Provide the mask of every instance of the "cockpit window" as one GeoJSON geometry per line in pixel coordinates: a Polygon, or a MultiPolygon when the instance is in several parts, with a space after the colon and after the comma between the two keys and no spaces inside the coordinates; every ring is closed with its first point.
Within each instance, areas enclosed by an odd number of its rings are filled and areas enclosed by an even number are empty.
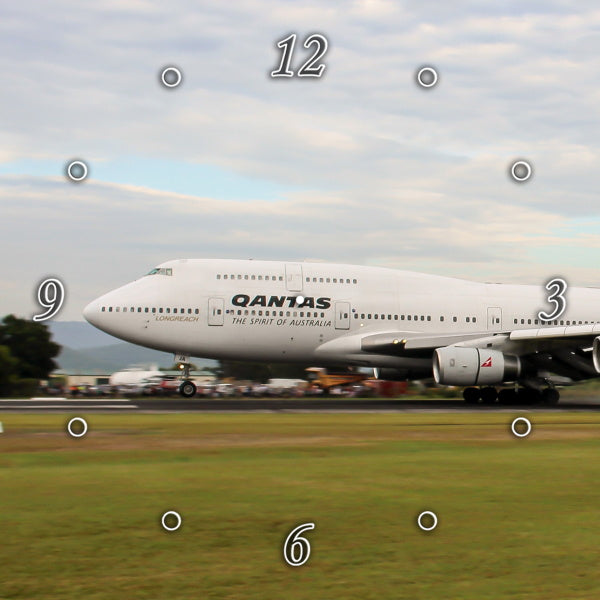
{"type": "Polygon", "coordinates": [[[159,274],[161,275],[172,276],[172,268],[155,268],[146,274],[149,275],[154,275],[159,274]]]}

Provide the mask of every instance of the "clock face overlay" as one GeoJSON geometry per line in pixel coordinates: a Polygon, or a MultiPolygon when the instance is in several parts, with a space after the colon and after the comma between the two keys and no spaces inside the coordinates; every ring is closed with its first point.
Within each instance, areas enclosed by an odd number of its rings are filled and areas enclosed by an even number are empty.
{"type": "Polygon", "coordinates": [[[600,346],[597,63],[600,13],[593,4],[525,3],[496,6],[356,0],[340,4],[259,0],[239,4],[57,1],[44,9],[28,0],[0,9],[4,63],[0,163],[2,290],[0,307],[0,479],[3,522],[0,598],[429,598],[594,598],[600,592],[593,571],[598,463],[600,346]]]}

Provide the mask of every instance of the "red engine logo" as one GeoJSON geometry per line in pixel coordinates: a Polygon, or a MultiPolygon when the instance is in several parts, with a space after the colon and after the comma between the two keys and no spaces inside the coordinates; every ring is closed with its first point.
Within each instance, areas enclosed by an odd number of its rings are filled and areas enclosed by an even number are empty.
{"type": "Polygon", "coordinates": [[[481,367],[492,367],[492,360],[491,356],[481,364],[481,367]]]}

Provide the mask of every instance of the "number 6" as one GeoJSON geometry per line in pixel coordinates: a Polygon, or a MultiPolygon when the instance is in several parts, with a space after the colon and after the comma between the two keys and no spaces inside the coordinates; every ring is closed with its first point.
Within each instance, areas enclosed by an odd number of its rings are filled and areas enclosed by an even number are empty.
{"type": "Polygon", "coordinates": [[[310,556],[311,548],[309,541],[300,535],[305,531],[315,529],[315,523],[304,523],[293,529],[286,539],[283,550],[283,557],[287,564],[295,567],[300,566],[307,562],[310,556]],[[299,548],[299,556],[296,558],[296,548],[299,548]]]}

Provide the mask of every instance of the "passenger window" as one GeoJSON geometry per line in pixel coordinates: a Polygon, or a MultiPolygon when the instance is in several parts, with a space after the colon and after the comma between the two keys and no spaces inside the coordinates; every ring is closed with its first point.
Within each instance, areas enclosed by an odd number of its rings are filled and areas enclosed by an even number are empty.
{"type": "Polygon", "coordinates": [[[443,322],[444,320],[444,316],[440,316],[440,322],[443,322]]]}
{"type": "Polygon", "coordinates": [[[217,280],[220,280],[221,279],[221,275],[219,274],[217,274],[216,277],[217,280]]]}
{"type": "Polygon", "coordinates": [[[379,317],[379,315],[378,314],[374,314],[374,319],[378,319],[379,317]]]}
{"type": "Polygon", "coordinates": [[[394,316],[394,320],[398,320],[398,316],[396,313],[394,316]]]}
{"type": "Polygon", "coordinates": [[[400,318],[400,320],[405,320],[405,315],[401,315],[400,318]]]}
{"type": "Polygon", "coordinates": [[[248,278],[249,278],[247,274],[245,275],[244,276],[244,280],[248,280],[248,278]]]}
{"type": "Polygon", "coordinates": [[[319,277],[319,282],[323,283],[324,281],[322,277],[320,279],[319,277]]]}
{"type": "Polygon", "coordinates": [[[115,307],[115,311],[118,312],[120,312],[120,307],[115,307]]]}
{"type": "Polygon", "coordinates": [[[255,280],[256,278],[256,276],[255,275],[251,275],[251,280],[255,280]]]}
{"type": "Polygon", "coordinates": [[[358,319],[358,315],[356,312],[354,315],[355,320],[356,319],[358,319]]]}
{"type": "Polygon", "coordinates": [[[367,317],[367,319],[371,319],[371,314],[368,314],[367,317]]]}
{"type": "Polygon", "coordinates": [[[352,284],[354,284],[358,283],[357,282],[356,278],[355,280],[354,278],[352,282],[354,283],[352,284]]]}
{"type": "Polygon", "coordinates": [[[364,320],[365,318],[365,314],[363,313],[361,313],[360,318],[364,320]]]}
{"type": "Polygon", "coordinates": [[[303,317],[304,317],[304,312],[303,311],[299,313],[301,314],[298,316],[303,317]]]}
{"type": "Polygon", "coordinates": [[[158,312],[161,313],[163,313],[163,309],[164,308],[160,307],[158,312]]]}
{"type": "Polygon", "coordinates": [[[470,322],[470,318],[468,317],[466,317],[466,321],[467,323],[470,322]]]}
{"type": "Polygon", "coordinates": [[[335,278],[333,278],[333,283],[337,283],[337,279],[335,278]]]}
{"type": "Polygon", "coordinates": [[[199,314],[199,310],[197,307],[194,312],[196,313],[194,314],[199,314]]]}
{"type": "Polygon", "coordinates": [[[156,313],[156,309],[154,306],[152,309],[152,313],[156,313]]]}
{"type": "Polygon", "coordinates": [[[109,307],[109,308],[108,312],[112,312],[112,307],[109,307]]]}
{"type": "Polygon", "coordinates": [[[168,306],[165,310],[168,315],[170,313],[170,309],[168,306]]]}
{"type": "Polygon", "coordinates": [[[238,274],[237,277],[238,280],[241,280],[242,279],[242,275],[240,274],[238,274]]]}
{"type": "Polygon", "coordinates": [[[173,312],[175,315],[178,311],[177,308],[173,308],[173,312]]]}
{"type": "Polygon", "coordinates": [[[407,315],[407,320],[412,320],[411,317],[411,315],[407,315]]]}
{"type": "Polygon", "coordinates": [[[262,275],[259,275],[258,278],[258,280],[262,280],[262,275]]]}
{"type": "Polygon", "coordinates": [[[306,282],[310,282],[310,278],[308,277],[306,277],[305,280],[306,282]]]}
{"type": "Polygon", "coordinates": [[[457,322],[457,317],[455,316],[453,316],[453,322],[457,322]]]}
{"type": "Polygon", "coordinates": [[[265,280],[268,281],[270,280],[270,277],[269,276],[265,276],[265,280]]]}
{"type": "Polygon", "coordinates": [[[427,321],[431,321],[431,316],[427,316],[427,321]]]}
{"type": "Polygon", "coordinates": [[[425,320],[425,317],[422,315],[421,314],[420,320],[423,321],[425,320]]]}
{"type": "Polygon", "coordinates": [[[147,307],[145,307],[144,310],[145,313],[148,313],[149,312],[149,308],[147,307]]]}
{"type": "Polygon", "coordinates": [[[312,280],[313,282],[317,282],[317,278],[315,277],[313,277],[312,280]]]}
{"type": "Polygon", "coordinates": [[[350,279],[348,277],[346,280],[347,285],[348,284],[350,283],[350,279]]]}
{"type": "Polygon", "coordinates": [[[228,275],[225,274],[223,277],[223,279],[228,279],[228,275]]]}

